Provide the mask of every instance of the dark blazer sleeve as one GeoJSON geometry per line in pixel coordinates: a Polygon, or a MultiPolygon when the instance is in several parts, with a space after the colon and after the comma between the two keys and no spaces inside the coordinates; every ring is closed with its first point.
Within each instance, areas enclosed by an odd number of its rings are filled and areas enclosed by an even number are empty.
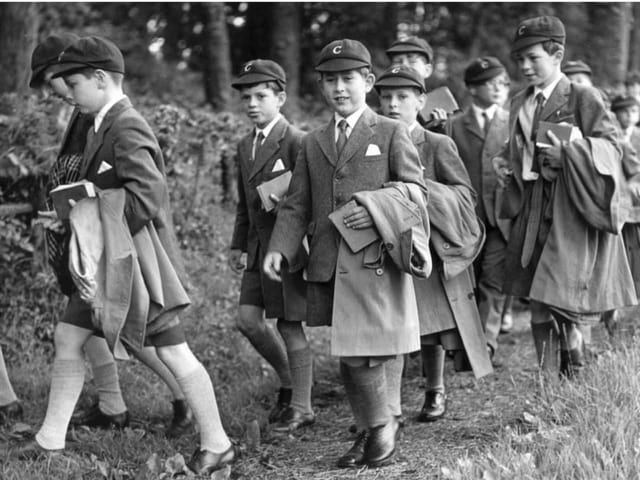
{"type": "Polygon", "coordinates": [[[238,202],[237,201],[235,223],[230,248],[233,249],[238,249],[246,253],[248,244],[248,234],[250,221],[243,181],[242,177],[239,157],[236,154],[236,163],[238,171],[237,178],[238,202]]]}

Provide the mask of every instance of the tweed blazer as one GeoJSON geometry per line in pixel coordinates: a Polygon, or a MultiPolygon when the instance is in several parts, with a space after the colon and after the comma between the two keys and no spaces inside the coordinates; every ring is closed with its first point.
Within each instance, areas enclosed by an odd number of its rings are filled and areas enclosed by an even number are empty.
{"type": "Polygon", "coordinates": [[[263,183],[279,176],[288,171],[293,171],[304,133],[293,126],[283,117],[275,125],[257,152],[255,161],[251,159],[253,145],[254,131],[242,139],[239,144],[236,159],[238,170],[238,201],[234,229],[231,242],[231,248],[240,250],[247,253],[247,270],[253,270],[260,268],[259,249],[266,252],[275,222],[276,216],[275,212],[268,212],[264,210],[256,187],[263,183]],[[282,165],[283,169],[274,170],[282,165]]]}
{"type": "Polygon", "coordinates": [[[308,234],[310,249],[307,271],[307,280],[313,282],[326,282],[331,280],[335,272],[340,235],[328,218],[329,214],[349,201],[355,192],[379,189],[388,181],[402,181],[425,186],[418,153],[412,143],[406,126],[397,121],[380,116],[367,107],[356,124],[340,156],[337,156],[334,119],[307,135],[303,141],[301,152],[296,164],[287,199],[280,208],[268,250],[280,252],[290,263],[304,235],[308,234]]]}

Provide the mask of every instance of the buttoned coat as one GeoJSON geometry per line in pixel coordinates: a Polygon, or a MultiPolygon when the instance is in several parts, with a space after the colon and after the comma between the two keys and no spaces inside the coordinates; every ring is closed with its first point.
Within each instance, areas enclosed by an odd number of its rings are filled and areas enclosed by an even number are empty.
{"type": "MultiPolygon", "coordinates": [[[[256,160],[251,159],[255,132],[253,131],[239,142],[236,158],[238,169],[238,200],[235,223],[230,247],[247,253],[247,270],[254,270],[260,268],[259,249],[266,252],[276,219],[275,211],[268,212],[264,209],[256,187],[289,171],[293,171],[304,133],[290,124],[283,116],[274,126],[260,148],[256,149],[256,160]],[[284,168],[274,171],[277,163],[284,168]]],[[[297,255],[291,266],[301,266],[301,256],[297,255]]]]}
{"type": "Polygon", "coordinates": [[[509,133],[509,111],[498,107],[490,123],[489,129],[485,138],[485,133],[478,123],[472,105],[467,109],[451,118],[447,125],[447,133],[454,141],[458,149],[459,154],[468,172],[472,185],[479,197],[477,204],[477,211],[482,221],[492,227],[498,228],[506,240],[507,240],[510,226],[508,220],[500,219],[498,213],[498,207],[502,193],[502,188],[498,185],[497,176],[493,167],[492,160],[503,148],[508,139],[509,133]]]}
{"type": "MultiPolygon", "coordinates": [[[[524,208],[530,203],[532,182],[525,183],[522,177],[524,136],[518,117],[529,92],[528,88],[514,96],[511,103],[509,142],[501,156],[510,160],[513,174],[506,187],[500,214],[514,219],[507,249],[505,290],[513,295],[525,296],[550,306],[576,313],[599,312],[632,304],[637,301],[621,236],[610,232],[619,232],[623,220],[619,219],[620,183],[622,173],[619,137],[615,124],[595,89],[574,84],[563,76],[544,105],[540,119],[555,123],[567,122],[579,128],[584,138],[572,141],[563,147],[563,167],[551,186],[551,196],[544,210],[544,230],[537,233],[538,262],[533,261],[525,268],[520,265],[530,208],[524,208]],[[576,196],[580,191],[574,187],[579,180],[590,190],[588,195],[576,196]]],[[[541,176],[536,182],[544,182],[541,176]]]]}

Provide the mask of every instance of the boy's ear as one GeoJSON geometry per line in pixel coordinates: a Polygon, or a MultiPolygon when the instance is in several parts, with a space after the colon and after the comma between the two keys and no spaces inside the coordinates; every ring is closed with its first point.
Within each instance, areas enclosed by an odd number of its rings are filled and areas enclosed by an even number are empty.
{"type": "Polygon", "coordinates": [[[560,48],[559,50],[554,53],[554,55],[559,63],[561,63],[564,57],[564,48],[560,48]]]}
{"type": "Polygon", "coordinates": [[[277,93],[278,102],[278,106],[281,107],[285,104],[287,97],[287,95],[285,91],[281,91],[277,93]]]}
{"type": "Polygon", "coordinates": [[[419,108],[418,111],[422,111],[426,103],[427,95],[424,93],[420,93],[418,96],[418,104],[419,108]]]}
{"type": "Polygon", "coordinates": [[[100,69],[95,69],[94,74],[97,80],[99,88],[104,88],[106,85],[109,78],[110,78],[108,74],[104,70],[100,69]]]}
{"type": "Polygon", "coordinates": [[[425,63],[425,72],[426,74],[425,79],[430,78],[433,72],[433,68],[434,68],[432,63],[425,63]]]}
{"type": "Polygon", "coordinates": [[[364,77],[365,83],[365,88],[367,93],[369,93],[373,88],[376,79],[374,74],[370,72],[364,77]]]}

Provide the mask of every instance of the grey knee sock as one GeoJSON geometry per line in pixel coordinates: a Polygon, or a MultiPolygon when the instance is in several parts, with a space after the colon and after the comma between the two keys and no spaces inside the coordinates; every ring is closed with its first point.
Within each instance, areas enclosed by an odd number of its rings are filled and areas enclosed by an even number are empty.
{"type": "Polygon", "coordinates": [[[360,431],[367,428],[367,424],[363,412],[362,403],[360,397],[360,393],[353,381],[350,370],[350,367],[340,361],[340,371],[347,398],[349,402],[354,418],[357,430],[360,431]]]}
{"type": "Polygon", "coordinates": [[[85,372],[84,362],[80,359],[55,359],[53,365],[48,404],[44,421],[36,437],[36,441],[43,447],[47,449],[61,449],[65,447],[65,437],[72,414],[82,390],[84,382],[85,372]]]}
{"type": "Polygon", "coordinates": [[[117,367],[114,361],[107,364],[93,367],[93,382],[98,392],[99,400],[99,407],[102,412],[108,415],[115,415],[123,413],[127,410],[120,388],[117,367]]]}
{"type": "Polygon", "coordinates": [[[384,368],[384,363],[373,367],[366,366],[360,367],[349,367],[352,379],[360,396],[363,413],[367,426],[371,428],[388,423],[391,419],[387,394],[387,389],[384,368]]]}
{"type": "Polygon", "coordinates": [[[389,402],[389,409],[391,414],[395,416],[400,416],[402,413],[401,400],[402,375],[404,364],[404,355],[398,355],[397,357],[384,363],[384,367],[387,389],[387,395],[389,402]]]}
{"type": "Polygon", "coordinates": [[[444,392],[444,370],[445,352],[441,345],[422,345],[421,349],[421,353],[423,365],[423,373],[425,377],[425,387],[427,391],[435,391],[444,392]]]}
{"type": "Polygon", "coordinates": [[[297,410],[304,413],[312,413],[311,397],[313,366],[313,356],[310,347],[305,348],[288,352],[288,357],[292,383],[292,391],[291,406],[297,410]]]}
{"type": "Polygon", "coordinates": [[[286,351],[278,337],[271,327],[267,327],[263,335],[251,337],[247,336],[250,342],[258,352],[274,369],[279,378],[283,388],[291,388],[292,383],[289,364],[287,358],[286,351]]]}
{"type": "Polygon", "coordinates": [[[4,406],[17,400],[17,397],[12,387],[5,364],[1,347],[0,348],[0,406],[4,406]]]}

